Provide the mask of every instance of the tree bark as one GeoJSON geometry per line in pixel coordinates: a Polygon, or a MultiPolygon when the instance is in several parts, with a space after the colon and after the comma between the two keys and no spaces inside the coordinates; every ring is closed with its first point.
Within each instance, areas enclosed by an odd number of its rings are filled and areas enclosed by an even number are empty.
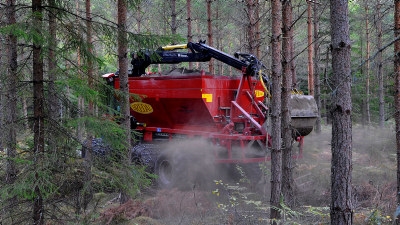
{"type": "MultiPolygon", "coordinates": [[[[85,99],[80,95],[79,94],[77,103],[79,111],[78,113],[78,117],[81,118],[84,116],[83,114],[85,110],[85,99]]],[[[80,15],[81,10],[80,9],[80,2],[79,0],[75,0],[75,8],[77,16],[76,17],[76,27],[78,33],[82,32],[79,28],[79,23],[78,23],[80,15]]],[[[77,134],[78,138],[81,142],[83,142],[84,132],[84,125],[82,121],[82,119],[78,124],[77,130],[77,134]]],[[[77,66],[80,67],[82,66],[80,48],[82,47],[78,46],[77,53],[77,66]]],[[[83,80],[84,78],[81,71],[79,69],[78,73],[78,77],[83,80]]],[[[83,34],[78,34],[81,35],[83,34]]]]}
{"type": "Polygon", "coordinates": [[[317,106],[318,112],[318,116],[316,120],[315,128],[315,132],[319,134],[320,132],[321,134],[321,100],[320,79],[320,73],[319,69],[320,57],[320,53],[319,48],[320,44],[319,37],[319,4],[315,3],[313,3],[313,14],[314,36],[314,58],[313,62],[314,70],[313,68],[314,78],[314,96],[317,106]]]}
{"type": "MultiPolygon", "coordinates": [[[[325,61],[325,66],[323,78],[323,91],[324,93],[328,93],[328,77],[329,59],[330,47],[327,47],[325,61]]],[[[324,108],[325,114],[325,122],[326,124],[330,124],[331,122],[331,117],[329,111],[329,105],[328,100],[329,99],[325,98],[323,104],[322,104],[324,108]]]]}
{"type": "MultiPolygon", "coordinates": [[[[395,218],[396,216],[396,224],[400,224],[400,166],[400,42],[399,40],[394,43],[394,66],[395,84],[394,88],[395,94],[394,98],[395,108],[396,137],[397,159],[397,208],[395,218]]],[[[400,0],[394,0],[394,38],[400,37],[400,0]]]]}
{"type": "Polygon", "coordinates": [[[247,14],[248,23],[247,26],[247,39],[248,41],[247,46],[248,44],[247,49],[248,53],[255,55],[256,51],[256,32],[255,30],[256,26],[255,26],[257,22],[256,17],[256,1],[254,0],[246,0],[247,14]]]}
{"type": "Polygon", "coordinates": [[[284,0],[282,3],[282,21],[283,25],[282,34],[282,68],[283,72],[282,81],[283,88],[282,89],[282,132],[284,147],[282,157],[282,195],[283,195],[285,204],[291,208],[294,204],[294,188],[293,169],[292,146],[292,140],[291,117],[289,107],[290,98],[292,87],[292,73],[290,61],[292,60],[293,54],[291,45],[293,44],[291,36],[293,35],[292,24],[292,5],[291,0],[284,0]]]}
{"type": "Polygon", "coordinates": [[[366,42],[366,61],[367,59],[366,66],[366,88],[365,86],[366,97],[365,101],[366,101],[365,105],[366,109],[366,121],[368,126],[369,126],[371,122],[370,107],[370,59],[369,61],[370,53],[370,39],[369,20],[369,14],[368,1],[365,1],[365,9],[366,13],[365,18],[365,22],[366,42]]]}
{"type": "Polygon", "coordinates": [[[140,34],[141,32],[142,17],[141,8],[140,4],[139,3],[136,10],[137,24],[137,33],[140,34]]]}
{"type": "MultiPolygon", "coordinates": [[[[223,51],[224,50],[224,46],[222,45],[223,41],[224,37],[221,36],[221,29],[224,28],[220,25],[222,24],[220,20],[221,20],[220,14],[221,10],[220,8],[221,2],[219,2],[217,1],[215,5],[215,17],[214,21],[217,21],[214,23],[215,31],[214,38],[216,42],[216,48],[221,50],[223,51]]],[[[220,61],[216,60],[214,65],[214,69],[216,67],[215,71],[220,75],[224,74],[223,73],[223,63],[220,61]]]]}
{"type": "Polygon", "coordinates": [[[281,138],[281,86],[282,78],[281,49],[282,9],[282,4],[280,0],[272,0],[271,11],[272,15],[272,34],[271,38],[272,52],[272,63],[271,67],[272,75],[272,87],[271,116],[272,130],[271,134],[272,138],[271,163],[271,205],[270,216],[273,221],[273,224],[277,224],[276,219],[280,219],[280,210],[279,212],[280,205],[282,173],[282,161],[281,138]]]}
{"type": "MultiPolygon", "coordinates": [[[[35,195],[33,209],[33,221],[35,225],[40,225],[44,224],[44,207],[42,194],[39,187],[41,178],[40,177],[41,163],[44,151],[44,98],[43,75],[43,67],[42,48],[41,43],[33,42],[33,109],[33,113],[34,153],[35,160],[34,164],[36,170],[35,177],[38,181],[34,188],[35,195]]],[[[32,11],[34,16],[33,20],[34,32],[39,36],[41,35],[42,25],[42,0],[32,0],[32,11]]]]}
{"type": "Polygon", "coordinates": [[[49,85],[48,83],[49,91],[49,115],[51,120],[59,121],[60,117],[60,105],[57,96],[57,91],[54,83],[57,79],[57,63],[56,59],[57,37],[56,33],[57,31],[56,12],[55,7],[56,9],[56,4],[55,0],[49,0],[49,6],[51,7],[48,12],[49,23],[49,38],[50,36],[49,43],[50,43],[48,51],[48,69],[49,85]]]}
{"type": "Polygon", "coordinates": [[[352,111],[351,90],[351,80],[350,55],[351,49],[349,33],[348,0],[330,0],[331,38],[332,64],[333,75],[332,79],[333,87],[331,112],[332,114],[332,138],[331,145],[332,151],[331,174],[331,207],[330,212],[331,220],[331,224],[336,225],[352,224],[353,220],[352,182],[352,126],[351,115],[352,111]]]}
{"type": "MultiPolygon", "coordinates": [[[[383,53],[384,52],[380,51],[377,54],[377,59],[376,57],[377,65],[378,89],[379,109],[379,127],[382,128],[384,127],[385,115],[385,110],[384,105],[385,107],[384,94],[384,87],[383,70],[382,65],[383,67],[383,53]]],[[[382,47],[382,23],[381,4],[380,0],[377,0],[376,10],[375,17],[376,15],[375,22],[377,34],[377,48],[379,51],[382,47]]]]}
{"type": "MultiPolygon", "coordinates": [[[[211,6],[212,0],[206,0],[207,2],[207,19],[208,35],[207,33],[208,39],[208,45],[212,47],[213,45],[213,40],[212,23],[212,13],[211,6]]],[[[212,74],[214,74],[214,61],[212,58],[209,62],[209,72],[212,74]]]]}
{"type": "MultiPolygon", "coordinates": [[[[190,42],[191,42],[193,37],[192,34],[192,26],[191,9],[191,0],[187,0],[186,7],[187,5],[187,41],[190,42]]],[[[193,62],[189,62],[189,70],[193,69],[193,62]]]]}
{"type": "MultiPolygon", "coordinates": [[[[126,30],[127,10],[127,4],[126,0],[118,0],[118,54],[119,70],[120,86],[120,90],[122,95],[121,102],[121,115],[122,119],[121,124],[122,128],[125,130],[126,154],[128,156],[128,160],[130,163],[130,155],[129,153],[131,148],[130,117],[129,87],[128,78],[128,60],[127,56],[128,48],[128,43],[126,30]]],[[[121,195],[120,203],[122,204],[129,200],[129,196],[122,190],[121,195]]]]}
{"type": "MultiPolygon", "coordinates": [[[[3,139],[5,138],[5,133],[6,131],[4,127],[4,121],[5,107],[4,109],[5,101],[5,97],[2,95],[0,95],[0,151],[4,151],[4,143],[3,139]]],[[[8,50],[6,46],[7,45],[3,40],[4,35],[0,33],[0,43],[2,43],[0,46],[0,51],[3,52],[7,52],[8,50]]],[[[5,55],[0,54],[0,69],[1,71],[5,71],[7,67],[3,57],[5,55]]],[[[6,86],[4,82],[6,77],[7,77],[7,74],[0,74],[0,89],[2,89],[6,86]]],[[[5,59],[8,60],[8,59],[9,58],[5,59]]],[[[1,25],[1,20],[0,23],[1,25]]]]}
{"type": "MultiPolygon", "coordinates": [[[[15,160],[16,155],[17,157],[17,142],[16,137],[18,124],[17,123],[17,86],[19,78],[17,68],[18,70],[18,62],[17,41],[17,37],[12,34],[8,34],[6,38],[7,54],[7,65],[8,65],[6,77],[2,77],[3,81],[0,85],[0,90],[7,90],[0,99],[0,109],[4,114],[0,113],[0,133],[0,151],[7,153],[6,164],[5,182],[4,183],[10,187],[15,183],[17,176],[17,170],[15,160]],[[5,84],[3,89],[1,86],[5,84]]],[[[6,7],[7,25],[11,26],[16,24],[16,9],[15,0],[7,0],[6,7]]],[[[16,210],[16,203],[17,197],[13,195],[9,199],[5,199],[7,203],[5,210],[10,216],[12,223],[13,221],[14,215],[13,215],[16,210]]],[[[4,63],[0,59],[0,64],[4,63]]]]}
{"type": "MultiPolygon", "coordinates": [[[[296,58],[292,58],[290,62],[290,65],[292,77],[292,89],[297,89],[297,83],[296,66],[296,58]]],[[[294,43],[294,35],[292,34],[289,38],[291,39],[291,43],[292,43],[291,47],[291,51],[293,54],[294,56],[295,51],[295,47],[293,43],[294,43]]],[[[293,21],[293,13],[289,16],[291,16],[291,21],[293,21]]],[[[293,24],[292,25],[293,27],[293,24]]]]}
{"type": "Polygon", "coordinates": [[[312,30],[312,9],[311,4],[313,4],[309,1],[307,1],[307,9],[308,17],[307,21],[308,27],[307,25],[308,41],[308,94],[313,96],[314,94],[314,73],[313,68],[314,70],[313,63],[313,49],[312,30]]]}
{"type": "Polygon", "coordinates": [[[176,5],[176,0],[170,0],[171,14],[171,32],[174,36],[177,32],[177,26],[176,22],[177,20],[176,5]]]}
{"type": "Polygon", "coordinates": [[[255,47],[256,49],[256,53],[255,53],[257,58],[260,59],[261,59],[261,40],[260,23],[260,10],[261,6],[260,5],[260,1],[257,1],[256,3],[255,16],[256,20],[255,29],[255,37],[256,43],[255,47]]]}
{"type": "MultiPolygon", "coordinates": [[[[86,212],[88,205],[93,198],[92,179],[92,153],[93,153],[92,144],[93,134],[89,131],[87,135],[86,149],[84,163],[84,175],[83,204],[83,208],[86,212]]],[[[88,53],[93,55],[92,38],[92,25],[91,4],[91,0],[85,0],[86,16],[86,40],[88,47],[88,53]]],[[[89,88],[94,89],[94,79],[93,75],[94,75],[93,63],[91,59],[86,60],[87,68],[88,84],[89,88]]],[[[88,108],[87,113],[88,111],[89,116],[93,116],[94,112],[93,111],[94,105],[92,100],[89,100],[88,104],[88,108]]]]}
{"type": "MultiPolygon", "coordinates": [[[[17,70],[18,66],[17,57],[17,36],[10,34],[7,35],[8,59],[8,76],[6,77],[7,85],[6,85],[8,92],[5,96],[5,106],[4,104],[5,113],[4,117],[5,121],[4,125],[5,129],[4,143],[4,149],[7,154],[6,169],[5,183],[10,184],[14,183],[16,178],[16,167],[14,159],[16,156],[17,151],[16,148],[17,141],[16,140],[16,131],[17,123],[16,125],[17,105],[17,91],[18,75],[17,70]]],[[[16,23],[15,6],[15,0],[7,0],[7,13],[8,25],[13,25],[16,23]]]]}

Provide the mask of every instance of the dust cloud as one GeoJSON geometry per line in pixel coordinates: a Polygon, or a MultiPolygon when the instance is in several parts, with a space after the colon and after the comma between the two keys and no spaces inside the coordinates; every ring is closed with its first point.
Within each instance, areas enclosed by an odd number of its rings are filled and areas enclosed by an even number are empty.
{"type": "MultiPolygon", "coordinates": [[[[148,216],[166,224],[267,224],[270,189],[270,162],[259,164],[258,168],[264,178],[258,180],[257,185],[262,188],[253,188],[241,179],[225,186],[221,185],[215,185],[214,179],[227,176],[227,171],[238,171],[252,173],[248,168],[239,168],[233,167],[221,169],[214,162],[214,145],[201,140],[183,140],[163,147],[162,151],[171,161],[179,178],[175,180],[179,186],[190,187],[185,189],[174,188],[164,189],[155,189],[141,204],[149,210],[148,216]],[[210,187],[205,188],[209,183],[210,187]]],[[[380,215],[392,215],[396,206],[396,152],[394,131],[392,127],[382,129],[371,127],[364,127],[353,125],[353,164],[354,224],[366,224],[372,208],[379,209],[380,215]]],[[[331,127],[324,125],[322,131],[319,135],[314,132],[304,138],[303,157],[294,160],[294,171],[295,203],[293,210],[300,211],[305,215],[295,219],[300,224],[325,224],[329,222],[331,159],[331,127]],[[307,214],[307,207],[321,207],[321,216],[307,214]]],[[[295,144],[293,150],[296,154],[299,146],[295,144]]],[[[230,183],[222,178],[224,184],[230,183]]],[[[241,173],[238,178],[243,178],[241,173]]]]}
{"type": "MultiPolygon", "coordinates": [[[[374,206],[384,204],[387,210],[391,209],[395,203],[395,186],[394,181],[396,181],[396,158],[395,133],[393,127],[378,128],[374,127],[364,127],[360,125],[353,125],[352,148],[352,152],[353,170],[352,175],[353,191],[356,207],[361,207],[374,206]]],[[[295,180],[298,202],[302,205],[307,204],[319,206],[328,206],[330,202],[331,151],[331,126],[323,126],[321,134],[312,133],[304,139],[303,158],[296,161],[295,172],[295,180]]]]}
{"type": "MultiPolygon", "coordinates": [[[[171,179],[173,183],[171,187],[176,187],[184,190],[199,189],[207,188],[215,180],[225,178],[228,170],[215,163],[216,147],[211,143],[199,138],[200,139],[172,141],[163,146],[160,152],[160,158],[164,158],[167,159],[172,167],[171,175],[172,175],[171,179]]],[[[156,174],[160,172],[156,170],[156,174]]]]}

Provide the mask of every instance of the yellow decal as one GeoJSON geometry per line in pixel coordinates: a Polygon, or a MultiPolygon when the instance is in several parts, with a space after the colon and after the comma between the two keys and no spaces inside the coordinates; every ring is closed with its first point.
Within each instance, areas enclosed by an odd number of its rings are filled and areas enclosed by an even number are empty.
{"type": "Polygon", "coordinates": [[[146,103],[140,102],[135,102],[130,105],[132,110],[138,113],[143,114],[149,114],[153,112],[153,109],[151,105],[146,103]]]}
{"type": "Polygon", "coordinates": [[[212,94],[202,94],[202,98],[205,98],[206,102],[212,102],[212,94]]]}
{"type": "Polygon", "coordinates": [[[264,92],[259,90],[255,90],[255,94],[257,98],[262,97],[264,96],[264,92]]]}

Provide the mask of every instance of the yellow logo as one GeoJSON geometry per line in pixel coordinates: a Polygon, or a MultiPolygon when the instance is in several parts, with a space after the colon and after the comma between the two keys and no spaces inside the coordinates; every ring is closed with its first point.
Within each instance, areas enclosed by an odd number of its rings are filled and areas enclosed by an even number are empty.
{"type": "Polygon", "coordinates": [[[255,90],[255,94],[257,98],[262,97],[264,96],[264,92],[259,90],[255,90]]]}
{"type": "Polygon", "coordinates": [[[140,102],[135,102],[130,105],[130,106],[132,110],[138,113],[143,114],[149,114],[153,112],[153,109],[151,105],[146,103],[140,102]]]}
{"type": "Polygon", "coordinates": [[[202,99],[203,97],[206,101],[207,102],[212,102],[212,96],[213,98],[212,94],[208,94],[204,93],[203,95],[202,93],[202,99]]]}

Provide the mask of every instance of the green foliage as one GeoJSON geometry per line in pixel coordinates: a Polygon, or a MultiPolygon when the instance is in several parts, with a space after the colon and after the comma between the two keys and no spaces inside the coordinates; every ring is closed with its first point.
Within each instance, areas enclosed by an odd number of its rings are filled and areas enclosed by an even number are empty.
{"type": "Polygon", "coordinates": [[[22,26],[22,24],[14,24],[10,25],[0,26],[0,33],[4,35],[13,35],[24,40],[25,41],[29,42],[32,38],[32,34],[27,32],[26,31],[22,26]]]}
{"type": "Polygon", "coordinates": [[[380,210],[376,209],[372,210],[368,216],[365,220],[366,224],[377,225],[385,224],[389,224],[393,221],[392,220],[391,216],[384,216],[380,210]]]}
{"type": "Polygon", "coordinates": [[[306,207],[306,213],[311,215],[312,216],[317,217],[315,218],[319,221],[326,221],[330,219],[330,208],[328,207],[318,207],[308,206],[304,206],[305,209],[306,207]]]}

